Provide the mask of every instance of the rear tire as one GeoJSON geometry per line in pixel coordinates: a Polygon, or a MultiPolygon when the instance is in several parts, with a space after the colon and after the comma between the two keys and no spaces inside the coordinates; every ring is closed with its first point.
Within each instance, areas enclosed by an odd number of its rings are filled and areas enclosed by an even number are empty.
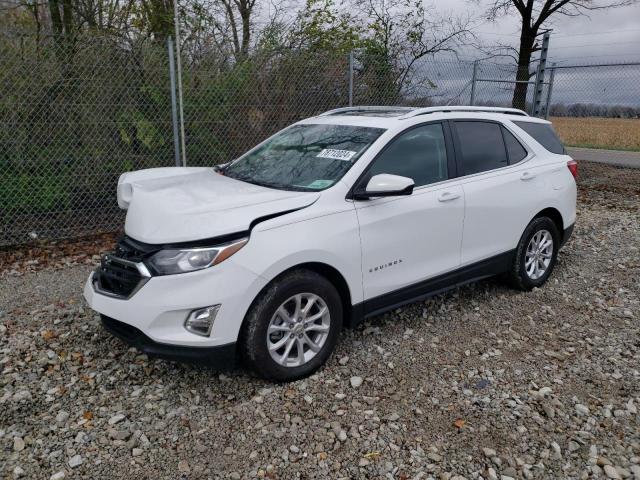
{"type": "Polygon", "coordinates": [[[291,381],[305,377],[313,373],[325,363],[333,351],[342,328],[343,310],[341,299],[335,287],[324,277],[314,272],[300,269],[290,272],[276,279],[257,297],[245,318],[240,337],[240,354],[246,365],[258,375],[266,379],[277,381],[291,381]]]}
{"type": "Polygon", "coordinates": [[[510,284],[516,288],[526,291],[542,286],[547,280],[555,267],[558,251],[560,247],[560,236],[556,224],[549,217],[539,217],[532,220],[525,230],[518,244],[510,270],[507,275],[510,284]]]}

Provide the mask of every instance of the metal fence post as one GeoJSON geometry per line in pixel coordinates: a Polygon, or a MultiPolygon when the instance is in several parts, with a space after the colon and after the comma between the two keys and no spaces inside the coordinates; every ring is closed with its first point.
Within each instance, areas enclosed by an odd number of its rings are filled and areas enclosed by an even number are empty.
{"type": "Polygon", "coordinates": [[[180,121],[181,144],[182,162],[182,166],[187,167],[186,156],[184,122],[183,90],[182,85],[182,69],[181,64],[180,41],[178,0],[174,0],[174,24],[176,39],[176,49],[178,94],[180,121]]]}
{"type": "Polygon", "coordinates": [[[544,33],[540,53],[540,57],[536,77],[532,112],[534,116],[540,116],[542,108],[542,98],[544,87],[545,70],[550,36],[550,32],[548,31],[544,33]]]}
{"type": "Polygon", "coordinates": [[[180,153],[180,144],[178,126],[177,106],[176,99],[176,83],[175,74],[174,53],[173,44],[171,36],[167,36],[167,44],[169,59],[169,66],[171,97],[172,122],[173,130],[174,148],[175,166],[181,166],[180,153]]]}
{"type": "Polygon", "coordinates": [[[547,95],[544,113],[544,119],[548,118],[552,93],[553,86],[555,74],[555,69],[556,63],[552,63],[550,71],[549,84],[548,83],[547,95]]]}
{"type": "Polygon", "coordinates": [[[475,103],[476,88],[477,72],[478,62],[476,59],[473,63],[473,68],[471,84],[470,103],[472,107],[475,103]]]}
{"type": "Polygon", "coordinates": [[[351,107],[353,106],[353,51],[349,51],[349,81],[348,102],[348,106],[351,107]]]}

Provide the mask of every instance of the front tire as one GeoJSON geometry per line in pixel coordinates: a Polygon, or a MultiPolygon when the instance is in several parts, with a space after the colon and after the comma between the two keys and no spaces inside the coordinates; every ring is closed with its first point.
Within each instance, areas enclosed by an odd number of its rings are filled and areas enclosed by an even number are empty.
{"type": "Polygon", "coordinates": [[[556,224],[549,217],[538,217],[531,221],[524,232],[517,247],[510,271],[508,273],[508,279],[513,286],[521,290],[528,291],[541,286],[547,281],[555,266],[560,245],[560,236],[556,224]]]}
{"type": "Polygon", "coordinates": [[[300,269],[290,272],[276,279],[256,298],[245,319],[241,333],[240,344],[240,354],[247,366],[260,376],[269,380],[282,381],[292,381],[310,375],[323,365],[332,353],[342,328],[343,310],[341,299],[335,287],[324,277],[314,272],[300,269]]]}

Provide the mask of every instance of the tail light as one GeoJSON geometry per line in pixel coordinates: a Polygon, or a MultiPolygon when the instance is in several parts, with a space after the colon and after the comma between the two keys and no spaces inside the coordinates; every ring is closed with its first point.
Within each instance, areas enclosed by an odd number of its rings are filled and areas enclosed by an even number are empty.
{"type": "Polygon", "coordinates": [[[575,179],[577,179],[578,175],[578,165],[577,161],[573,160],[569,160],[567,163],[567,166],[569,170],[574,178],[575,179]]]}

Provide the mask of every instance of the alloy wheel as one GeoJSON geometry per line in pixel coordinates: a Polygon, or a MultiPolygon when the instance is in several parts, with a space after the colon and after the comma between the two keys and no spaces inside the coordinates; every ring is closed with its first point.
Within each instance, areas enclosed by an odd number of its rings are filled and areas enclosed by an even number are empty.
{"type": "Polygon", "coordinates": [[[533,280],[538,280],[546,273],[552,261],[554,244],[552,234],[547,230],[539,230],[531,238],[527,247],[525,255],[525,270],[529,278],[533,280]]]}
{"type": "Polygon", "coordinates": [[[267,346],[271,358],[280,365],[287,367],[298,367],[304,365],[317,355],[325,343],[329,335],[331,321],[329,308],[322,298],[312,293],[299,293],[289,298],[277,308],[270,321],[267,331],[267,346]]]}

